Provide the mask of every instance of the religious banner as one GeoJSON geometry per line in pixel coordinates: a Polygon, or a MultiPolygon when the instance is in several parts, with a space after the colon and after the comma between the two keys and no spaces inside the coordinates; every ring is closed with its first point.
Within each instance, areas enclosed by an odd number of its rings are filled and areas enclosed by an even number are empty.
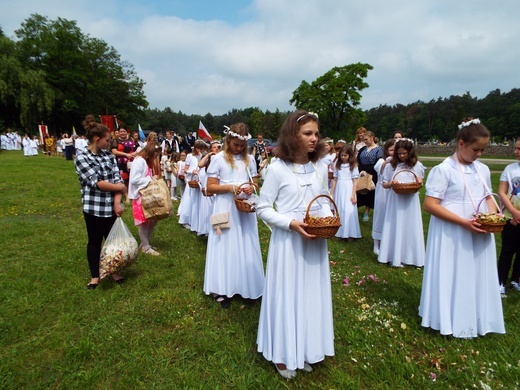
{"type": "Polygon", "coordinates": [[[46,136],[47,138],[49,134],[48,133],[47,126],[42,123],[43,124],[38,125],[40,140],[40,145],[43,145],[44,143],[44,139],[46,136]]]}
{"type": "Polygon", "coordinates": [[[102,124],[108,127],[110,133],[113,133],[116,127],[116,119],[114,115],[100,115],[101,121],[102,124]]]}

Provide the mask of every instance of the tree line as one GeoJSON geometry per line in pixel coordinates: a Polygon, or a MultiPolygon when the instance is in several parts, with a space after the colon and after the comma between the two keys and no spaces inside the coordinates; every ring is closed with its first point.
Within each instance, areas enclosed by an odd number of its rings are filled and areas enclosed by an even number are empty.
{"type": "MultiPolygon", "coordinates": [[[[114,114],[134,131],[139,123],[143,129],[157,131],[174,130],[181,134],[197,130],[199,121],[217,138],[223,135],[224,126],[240,121],[247,123],[254,137],[261,132],[267,138],[276,139],[281,125],[289,112],[263,110],[259,107],[233,108],[226,113],[217,115],[209,113],[203,115],[189,114],[167,107],[163,109],[150,108],[143,90],[145,83],[136,73],[132,64],[123,60],[115,49],[101,40],[82,33],[76,22],[60,18],[53,20],[34,13],[15,32],[16,40],[6,37],[0,27],[0,133],[8,128],[35,135],[38,123],[46,123],[52,134],[70,133],[73,125],[81,134],[81,121],[87,113],[100,114],[114,114]]],[[[423,141],[435,140],[446,143],[455,137],[459,123],[466,117],[479,117],[491,131],[495,141],[510,140],[519,134],[520,112],[520,88],[503,93],[498,88],[481,99],[473,98],[469,91],[461,96],[452,96],[427,102],[419,101],[408,104],[383,105],[367,110],[360,109],[363,90],[369,87],[365,80],[372,66],[363,62],[333,68],[312,82],[302,81],[288,101],[293,106],[315,112],[319,115],[322,135],[337,139],[353,140],[357,128],[362,126],[372,131],[381,139],[388,139],[397,129],[408,137],[423,141]]]]}
{"type": "MultiPolygon", "coordinates": [[[[515,88],[503,94],[498,88],[481,99],[473,98],[468,91],[462,96],[453,95],[447,98],[440,98],[427,102],[419,101],[408,104],[384,105],[357,113],[356,119],[335,129],[323,120],[322,112],[318,112],[320,119],[320,129],[323,136],[328,136],[336,140],[341,139],[352,141],[355,137],[357,128],[364,126],[382,140],[390,138],[395,131],[401,131],[405,136],[423,142],[433,141],[448,142],[455,138],[461,121],[468,117],[479,117],[491,132],[493,141],[498,142],[515,139],[520,136],[520,88],[515,88]]],[[[266,138],[277,139],[280,126],[291,111],[263,112],[259,107],[243,109],[234,109],[223,115],[215,116],[208,113],[204,116],[196,115],[186,115],[181,112],[175,113],[169,107],[162,111],[146,109],[143,124],[148,128],[157,130],[166,129],[174,129],[183,133],[189,130],[196,131],[200,119],[213,135],[222,135],[223,126],[240,121],[247,123],[253,134],[263,133],[266,138]]]]}

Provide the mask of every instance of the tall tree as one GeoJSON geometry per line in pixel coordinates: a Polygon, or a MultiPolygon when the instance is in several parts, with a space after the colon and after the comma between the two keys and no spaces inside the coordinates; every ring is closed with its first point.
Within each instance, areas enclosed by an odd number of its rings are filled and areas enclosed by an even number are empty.
{"type": "Polygon", "coordinates": [[[339,135],[345,126],[356,126],[363,123],[365,116],[363,111],[359,107],[361,100],[361,91],[369,86],[364,80],[367,77],[368,71],[374,69],[371,65],[364,63],[356,63],[340,67],[334,67],[311,83],[302,80],[300,85],[293,93],[293,95],[289,102],[297,107],[318,113],[320,117],[320,123],[334,134],[339,135]]]}
{"type": "Polygon", "coordinates": [[[54,102],[49,116],[53,125],[60,130],[70,130],[71,124],[77,124],[86,113],[101,114],[107,113],[116,114],[125,122],[136,120],[140,111],[148,105],[143,92],[144,82],[138,78],[131,64],[122,60],[116,50],[101,40],[84,35],[75,22],[60,18],[54,21],[35,13],[23,23],[20,29],[16,30],[18,59],[29,70],[43,72],[46,82],[54,92],[54,102]]]}
{"type": "Polygon", "coordinates": [[[45,73],[37,69],[26,69],[17,56],[16,45],[13,41],[6,37],[0,35],[0,107],[3,113],[2,118],[8,126],[15,126],[19,123],[26,132],[33,124],[39,123],[52,108],[54,100],[54,92],[46,81],[45,73]]]}

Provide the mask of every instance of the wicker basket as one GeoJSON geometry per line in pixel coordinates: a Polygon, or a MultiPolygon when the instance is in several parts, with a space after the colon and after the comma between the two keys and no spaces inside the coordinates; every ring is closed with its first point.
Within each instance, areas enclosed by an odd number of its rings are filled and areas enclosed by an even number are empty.
{"type": "Polygon", "coordinates": [[[307,208],[305,216],[304,221],[308,226],[304,228],[307,233],[316,236],[316,238],[322,238],[326,239],[335,237],[337,232],[341,226],[341,222],[338,213],[338,209],[334,201],[330,196],[321,194],[317,196],[312,199],[307,208]],[[322,197],[324,197],[330,200],[334,207],[334,215],[329,217],[313,217],[309,216],[311,206],[314,201],[322,197]]]}
{"type": "MultiPolygon", "coordinates": [[[[243,199],[238,199],[236,194],[234,197],[234,201],[238,211],[248,213],[254,213],[257,209],[252,205],[248,203],[243,199]]],[[[249,185],[253,186],[256,185],[252,182],[246,182],[239,185],[238,188],[241,188],[242,186],[249,185]]]]}
{"type": "Polygon", "coordinates": [[[396,194],[411,194],[415,193],[422,187],[422,183],[419,180],[418,176],[412,170],[408,170],[404,169],[406,170],[401,170],[395,173],[392,179],[393,182],[399,173],[405,172],[409,172],[413,174],[415,178],[415,182],[401,183],[398,182],[393,184],[392,188],[396,194]]]}
{"type": "MultiPolygon", "coordinates": [[[[486,198],[485,196],[483,199],[481,199],[477,207],[477,211],[474,215],[475,221],[481,224],[480,229],[484,230],[490,233],[497,233],[502,232],[507,222],[504,217],[504,221],[491,222],[493,221],[483,221],[479,219],[484,215],[479,212],[480,207],[482,203],[486,198]]],[[[499,207],[499,211],[502,216],[503,207],[499,207]]],[[[494,193],[490,195],[498,196],[494,193]]]]}
{"type": "Polygon", "coordinates": [[[190,188],[200,188],[199,185],[199,179],[198,174],[194,173],[192,176],[192,179],[188,181],[188,184],[190,188]]]}

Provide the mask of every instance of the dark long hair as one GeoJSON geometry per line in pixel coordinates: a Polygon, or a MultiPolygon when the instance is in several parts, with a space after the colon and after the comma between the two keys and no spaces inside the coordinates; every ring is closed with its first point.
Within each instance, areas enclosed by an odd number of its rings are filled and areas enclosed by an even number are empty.
{"type": "Polygon", "coordinates": [[[397,139],[394,145],[394,154],[390,162],[394,170],[400,162],[398,155],[398,149],[404,148],[408,152],[407,159],[404,163],[410,167],[414,167],[418,161],[415,150],[413,142],[404,138],[400,138],[402,139],[397,139]]]}
{"type": "MultiPolygon", "coordinates": [[[[301,154],[300,147],[297,140],[297,135],[301,126],[311,121],[316,122],[319,126],[319,120],[317,116],[305,110],[297,110],[286,118],[281,128],[277,146],[274,152],[275,156],[285,161],[294,162],[301,154]]],[[[321,141],[321,135],[314,151],[308,154],[310,161],[315,162],[321,158],[325,153],[325,144],[322,140],[321,141]]]]}
{"type": "Polygon", "coordinates": [[[342,163],[341,154],[347,153],[349,157],[348,161],[349,167],[351,171],[356,167],[357,163],[355,153],[352,147],[353,146],[347,144],[347,145],[343,146],[338,153],[337,157],[336,166],[336,167],[339,171],[341,168],[342,163]]]}

